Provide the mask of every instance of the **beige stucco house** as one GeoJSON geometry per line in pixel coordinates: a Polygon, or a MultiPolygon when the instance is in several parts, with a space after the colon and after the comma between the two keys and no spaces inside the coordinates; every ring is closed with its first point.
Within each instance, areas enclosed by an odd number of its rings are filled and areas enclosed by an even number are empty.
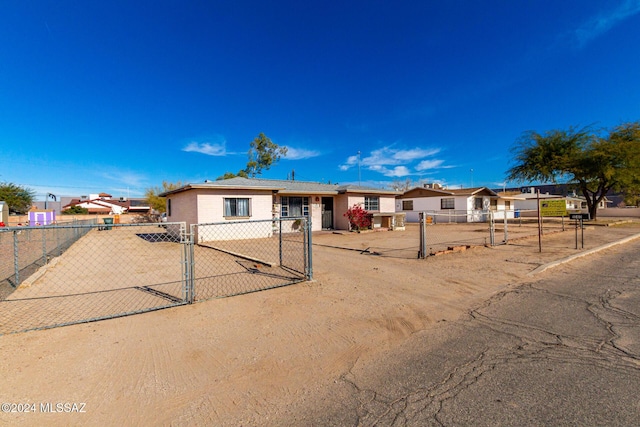
{"type": "Polygon", "coordinates": [[[359,204],[374,216],[374,228],[384,227],[393,228],[396,216],[395,203],[396,191],[349,185],[338,185],[299,181],[261,179],[236,177],[230,179],[185,185],[177,189],[163,193],[159,196],[166,197],[168,222],[186,222],[186,225],[225,222],[239,222],[249,220],[271,220],[275,218],[310,217],[312,224],[312,231],[327,229],[349,230],[349,223],[344,214],[350,206],[359,204]]]}

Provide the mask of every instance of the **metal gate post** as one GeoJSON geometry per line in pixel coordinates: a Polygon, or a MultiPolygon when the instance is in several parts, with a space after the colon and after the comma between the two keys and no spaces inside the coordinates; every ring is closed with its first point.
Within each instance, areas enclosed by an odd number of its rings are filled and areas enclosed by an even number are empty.
{"type": "Polygon", "coordinates": [[[312,225],[311,216],[308,216],[305,221],[307,230],[305,234],[306,234],[306,256],[305,261],[308,265],[307,270],[307,280],[313,280],[313,266],[312,243],[312,225]]]}
{"type": "Polygon", "coordinates": [[[181,230],[181,242],[183,246],[183,275],[184,279],[183,286],[183,296],[186,303],[190,304],[194,302],[194,237],[193,239],[195,223],[190,226],[189,232],[187,232],[186,223],[180,224],[181,230]]]}
{"type": "Polygon", "coordinates": [[[420,234],[419,239],[420,237],[419,259],[426,259],[426,216],[425,212],[420,212],[419,215],[420,228],[419,229],[420,234]]]}
{"type": "Polygon", "coordinates": [[[278,219],[278,224],[279,228],[278,232],[279,236],[279,265],[282,266],[283,264],[283,258],[282,239],[282,219],[280,216],[278,219]]]}

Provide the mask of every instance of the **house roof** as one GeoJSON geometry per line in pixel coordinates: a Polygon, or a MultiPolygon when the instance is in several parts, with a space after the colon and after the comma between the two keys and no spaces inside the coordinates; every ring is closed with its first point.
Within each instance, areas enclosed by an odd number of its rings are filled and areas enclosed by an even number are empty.
{"type": "Polygon", "coordinates": [[[347,193],[356,193],[379,194],[398,195],[396,191],[361,186],[328,184],[304,181],[278,180],[255,178],[234,177],[226,180],[208,181],[201,183],[188,184],[177,189],[161,193],[160,196],[164,197],[173,194],[194,189],[206,189],[265,190],[275,191],[281,194],[319,194],[333,195],[347,193]]]}
{"type": "Polygon", "coordinates": [[[439,189],[420,187],[416,187],[401,194],[400,198],[432,197],[462,196],[473,196],[480,195],[497,196],[497,193],[486,187],[478,187],[462,189],[439,189]]]}

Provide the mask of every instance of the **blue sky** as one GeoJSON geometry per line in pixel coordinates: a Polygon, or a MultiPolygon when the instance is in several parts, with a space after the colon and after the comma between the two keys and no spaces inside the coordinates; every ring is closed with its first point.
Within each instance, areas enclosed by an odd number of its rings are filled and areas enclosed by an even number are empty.
{"type": "Polygon", "coordinates": [[[0,7],[0,180],[27,186],[42,200],[47,193],[71,196],[106,191],[115,196],[141,196],[147,188],[158,186],[164,181],[201,182],[245,167],[250,142],[261,132],[289,150],[289,155],[263,174],[264,178],[285,179],[295,169],[295,179],[383,187],[395,180],[438,182],[451,187],[481,186],[501,187],[512,157],[510,149],[523,132],[591,125],[603,129],[640,118],[640,0],[598,1],[351,1],[133,1],[5,0],[0,7]]]}

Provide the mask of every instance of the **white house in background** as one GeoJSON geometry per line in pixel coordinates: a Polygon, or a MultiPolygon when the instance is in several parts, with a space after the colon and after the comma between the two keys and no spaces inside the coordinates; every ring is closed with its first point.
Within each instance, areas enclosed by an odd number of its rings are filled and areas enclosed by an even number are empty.
{"type": "MultiPolygon", "coordinates": [[[[327,229],[349,230],[350,226],[344,214],[351,206],[358,204],[373,215],[373,228],[397,229],[404,226],[403,216],[395,213],[395,198],[399,192],[359,186],[326,184],[311,182],[283,180],[274,180],[236,177],[230,179],[185,185],[177,189],[160,194],[166,201],[168,222],[186,222],[188,227],[192,224],[200,224],[225,222],[230,223],[251,220],[273,220],[279,218],[306,217],[311,219],[312,231],[327,229]]],[[[246,226],[238,224],[238,234],[245,237],[267,237],[270,231],[258,232],[251,236],[246,235],[246,226]]]]}
{"type": "Polygon", "coordinates": [[[127,212],[128,204],[126,201],[117,200],[113,200],[111,195],[106,193],[101,193],[97,194],[91,194],[88,196],[82,196],[78,199],[73,199],[66,205],[62,207],[62,212],[74,206],[78,206],[87,209],[89,214],[122,214],[127,212]]]}
{"type": "Polygon", "coordinates": [[[396,199],[396,212],[405,212],[407,222],[419,222],[419,212],[425,212],[435,222],[486,222],[490,210],[494,212],[494,219],[503,219],[505,214],[508,218],[514,218],[514,207],[511,199],[499,197],[497,193],[486,187],[482,187],[463,189],[445,189],[438,184],[426,184],[422,187],[417,187],[407,191],[396,199]]]}
{"type": "MultiPolygon", "coordinates": [[[[537,195],[533,186],[528,191],[519,193],[511,193],[510,195],[502,197],[508,197],[514,200],[515,208],[520,211],[526,216],[531,216],[535,211],[537,215],[538,204],[538,200],[551,200],[564,199],[566,202],[566,206],[567,210],[587,210],[587,205],[586,200],[582,197],[574,195],[563,196],[546,193],[537,195]]],[[[598,209],[606,208],[609,201],[606,197],[599,204],[598,209]]]]}

